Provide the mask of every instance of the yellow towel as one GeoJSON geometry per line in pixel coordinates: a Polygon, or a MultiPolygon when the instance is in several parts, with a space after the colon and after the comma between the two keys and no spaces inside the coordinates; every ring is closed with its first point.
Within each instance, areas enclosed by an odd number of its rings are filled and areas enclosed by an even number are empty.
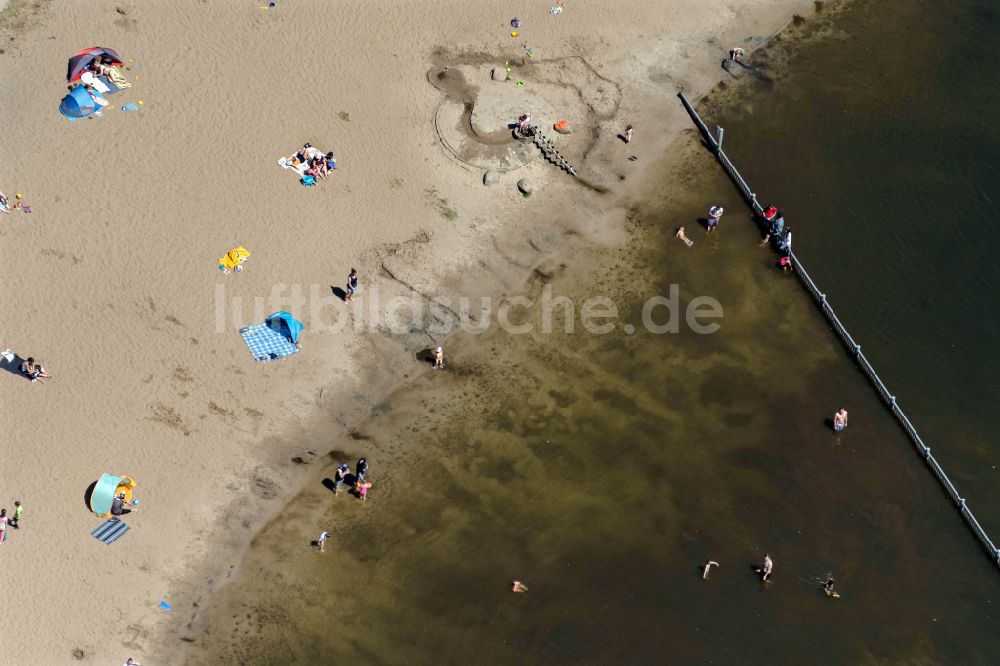
{"type": "Polygon", "coordinates": [[[127,81],[121,72],[115,67],[110,67],[110,73],[109,77],[110,81],[116,85],[120,90],[131,86],[131,83],[127,81]]]}
{"type": "Polygon", "coordinates": [[[244,247],[240,246],[239,247],[231,249],[227,254],[220,258],[219,263],[221,268],[229,271],[233,270],[251,256],[249,252],[244,247]]]}

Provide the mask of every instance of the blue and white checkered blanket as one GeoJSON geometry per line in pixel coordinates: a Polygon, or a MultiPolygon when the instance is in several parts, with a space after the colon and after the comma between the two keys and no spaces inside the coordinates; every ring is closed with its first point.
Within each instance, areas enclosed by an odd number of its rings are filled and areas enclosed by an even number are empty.
{"type": "Polygon", "coordinates": [[[299,351],[298,345],[292,343],[284,336],[264,324],[247,326],[240,331],[250,352],[257,361],[267,361],[286,357],[299,351]]]}

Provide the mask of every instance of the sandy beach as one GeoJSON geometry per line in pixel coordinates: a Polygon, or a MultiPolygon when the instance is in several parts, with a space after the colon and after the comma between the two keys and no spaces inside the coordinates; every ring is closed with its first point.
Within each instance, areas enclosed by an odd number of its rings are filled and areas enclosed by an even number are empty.
{"type": "Polygon", "coordinates": [[[0,444],[0,508],[24,504],[23,524],[0,547],[5,569],[0,621],[24,629],[4,637],[1,661],[9,663],[161,663],[211,599],[211,589],[232,575],[248,542],[300,487],[312,467],[360,419],[380,409],[392,388],[428,370],[420,352],[446,341],[428,310],[409,321],[384,311],[392,299],[501,295],[521,286],[534,268],[572,236],[613,243],[628,210],[630,186],[689,122],[673,96],[679,88],[695,99],[727,74],[719,64],[733,45],[750,51],[810,3],[760,0],[598,3],[568,0],[561,14],[550,14],[551,2],[278,3],[169,1],[109,3],[71,0],[10,4],[0,24],[3,135],[0,189],[31,204],[30,216],[16,210],[0,219],[3,348],[40,359],[53,379],[34,385],[13,372],[2,373],[5,436],[0,444]],[[94,44],[113,48],[125,58],[131,88],[114,95],[112,107],[142,101],[138,110],[70,122],[58,113],[69,55],[94,44]],[[126,518],[132,530],[109,547],[88,534],[101,523],[83,502],[86,489],[105,471],[135,477],[140,509],[126,518]],[[305,323],[301,351],[283,361],[256,363],[238,332],[275,310],[289,310],[305,323]],[[514,109],[530,111],[544,130],[566,116],[574,133],[557,138],[559,150],[581,175],[577,180],[508,137],[514,109]],[[338,168],[329,179],[310,189],[275,163],[307,142],[336,154],[338,168]],[[239,244],[252,252],[245,272],[222,275],[217,258],[239,244]],[[336,296],[352,266],[361,274],[361,294],[353,304],[336,296]],[[531,179],[535,193],[526,199],[515,188],[519,178],[531,179]],[[492,81],[491,69],[511,65],[511,81],[492,81]],[[616,137],[630,123],[636,139],[627,146],[616,137]],[[497,183],[483,186],[488,169],[496,170],[497,183]],[[510,22],[515,15],[523,22],[514,38],[510,22]]]}

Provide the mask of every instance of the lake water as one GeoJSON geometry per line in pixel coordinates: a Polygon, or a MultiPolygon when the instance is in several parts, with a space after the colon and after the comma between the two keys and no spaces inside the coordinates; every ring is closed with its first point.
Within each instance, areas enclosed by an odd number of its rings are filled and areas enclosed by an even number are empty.
{"type": "MultiPolygon", "coordinates": [[[[209,630],[197,636],[191,664],[422,663],[992,663],[1000,649],[1000,581],[992,565],[793,276],[777,271],[736,193],[707,152],[688,141],[682,167],[664,171],[662,189],[650,192],[627,226],[633,240],[621,249],[582,248],[542,268],[523,293],[537,302],[545,285],[577,302],[609,295],[636,334],[572,332],[542,333],[537,308],[524,315],[536,331],[520,336],[497,331],[455,340],[449,371],[421,375],[331,454],[331,461],[368,455],[374,487],[367,503],[313,485],[256,539],[237,584],[215,608],[209,630]],[[717,298],[726,312],[718,333],[651,335],[640,326],[643,302],[677,284],[683,305],[699,294],[717,298]],[[712,201],[728,208],[720,232],[709,239],[694,221],[712,201]],[[825,421],[842,403],[852,412],[849,430],[834,436],[825,421]],[[763,585],[751,569],[767,550],[776,561],[773,582],[763,585]],[[317,526],[329,528],[333,538],[323,555],[307,546],[317,526]],[[832,573],[843,597],[828,600],[819,585],[832,573]],[[682,223],[696,243],[688,250],[672,234],[682,223]],[[709,557],[721,564],[704,582],[699,567],[709,557]],[[528,584],[527,594],[510,593],[513,578],[528,584]]],[[[989,415],[996,401],[996,263],[988,218],[996,199],[996,90],[986,91],[997,18],[984,3],[880,3],[861,0],[831,23],[807,22],[798,32],[820,31],[792,49],[786,36],[767,55],[775,81],[717,95],[706,107],[726,130],[727,149],[759,193],[780,203],[796,233],[796,250],[985,522],[1000,531],[989,415]]]]}

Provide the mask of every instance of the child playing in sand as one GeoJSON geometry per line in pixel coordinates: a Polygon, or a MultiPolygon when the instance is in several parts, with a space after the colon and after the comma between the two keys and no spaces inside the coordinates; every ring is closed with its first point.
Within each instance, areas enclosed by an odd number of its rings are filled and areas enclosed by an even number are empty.
{"type": "Polygon", "coordinates": [[[362,501],[366,501],[368,491],[372,486],[372,482],[363,482],[358,485],[358,492],[359,496],[362,501]]]}
{"type": "Polygon", "coordinates": [[[10,526],[16,529],[19,529],[19,525],[21,518],[23,514],[23,507],[19,501],[15,501],[14,504],[15,508],[13,517],[9,521],[10,526]]]}
{"type": "Polygon", "coordinates": [[[676,230],[675,236],[681,239],[685,243],[687,247],[691,247],[693,245],[693,241],[686,237],[685,232],[685,227],[681,226],[676,230]]]}

